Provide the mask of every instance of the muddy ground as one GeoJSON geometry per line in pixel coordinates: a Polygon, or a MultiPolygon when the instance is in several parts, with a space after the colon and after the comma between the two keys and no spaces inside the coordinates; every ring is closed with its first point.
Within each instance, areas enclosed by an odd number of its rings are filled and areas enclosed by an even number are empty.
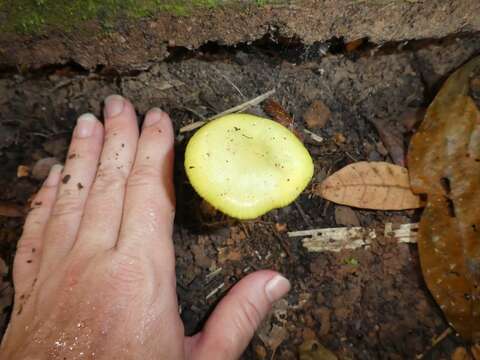
{"type": "MultiPolygon", "coordinates": [[[[476,0],[257,0],[225,0],[193,1],[177,0],[157,1],[157,3],[175,3],[179,6],[168,11],[152,8],[149,17],[139,11],[112,5],[122,1],[103,2],[96,14],[85,12],[85,8],[102,2],[98,0],[83,1],[45,0],[40,1],[20,0],[0,3],[0,66],[31,68],[52,64],[76,63],[92,70],[100,64],[130,69],[144,69],[153,63],[165,59],[176,46],[194,50],[207,42],[233,45],[255,41],[269,34],[298,39],[307,44],[329,41],[334,38],[343,38],[347,42],[365,37],[375,44],[406,41],[416,39],[438,39],[454,34],[480,32],[480,2],[476,0]],[[188,7],[189,4],[204,3],[210,6],[188,7]]],[[[153,3],[148,0],[139,3],[153,3]]]]}
{"type": "MultiPolygon", "coordinates": [[[[41,182],[30,176],[17,178],[17,166],[24,165],[31,167],[42,158],[55,157],[62,162],[76,117],[86,111],[101,115],[101,100],[111,93],[119,93],[131,99],[142,116],[150,107],[159,106],[170,113],[177,128],[212,115],[276,88],[275,98],[291,113],[300,129],[306,127],[304,113],[313,101],[320,100],[331,110],[332,116],[323,128],[314,131],[325,139],[319,143],[308,141],[307,146],[315,161],[315,176],[312,184],[293,205],[272,212],[254,221],[239,222],[209,211],[188,184],[182,168],[183,152],[190,134],[178,134],[176,158],[177,216],[174,236],[177,258],[178,291],[183,318],[189,335],[199,329],[209,312],[227,290],[240,278],[257,269],[270,268],[281,271],[292,281],[293,289],[286,299],[278,304],[272,316],[252,342],[243,359],[270,359],[273,351],[271,344],[262,342],[278,333],[269,333],[271,326],[285,329],[286,337],[274,354],[276,359],[297,359],[299,346],[306,340],[315,338],[340,359],[411,359],[421,354],[427,359],[449,359],[454,349],[463,343],[454,333],[432,348],[432,341],[447,329],[448,325],[425,287],[420,270],[416,245],[398,243],[379,235],[369,249],[345,250],[338,253],[308,253],[298,238],[288,238],[286,231],[333,227],[344,221],[335,216],[336,206],[314,195],[312,188],[330,173],[352,162],[360,160],[392,160],[373,124],[379,124],[407,144],[412,131],[404,113],[426,107],[441,83],[450,72],[480,51],[480,35],[467,35],[440,40],[390,44],[381,48],[366,43],[349,52],[342,44],[305,46],[283,38],[280,43],[265,39],[249,46],[225,47],[210,44],[194,52],[179,50],[164,63],[153,63],[147,69],[120,73],[112,67],[101,66],[92,72],[77,66],[51,66],[25,73],[5,71],[0,79],[0,199],[2,205],[28,207],[28,201],[41,182]]],[[[10,270],[23,218],[0,217],[0,255],[10,270]]],[[[353,209],[360,225],[382,228],[387,221],[396,224],[416,222],[419,214],[415,212],[382,212],[353,209]]],[[[6,270],[0,298],[4,313],[0,327],[4,327],[11,299],[10,273],[6,270]]]]}

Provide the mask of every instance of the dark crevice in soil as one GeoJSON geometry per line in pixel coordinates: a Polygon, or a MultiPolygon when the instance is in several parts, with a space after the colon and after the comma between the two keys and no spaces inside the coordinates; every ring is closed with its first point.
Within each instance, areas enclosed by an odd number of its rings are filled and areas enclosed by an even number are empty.
{"type": "MultiPolygon", "coordinates": [[[[465,33],[453,34],[447,37],[438,39],[434,38],[409,40],[398,42],[388,42],[381,44],[370,42],[368,38],[360,39],[351,43],[346,43],[344,37],[334,37],[325,42],[317,42],[307,46],[298,38],[285,37],[275,33],[268,33],[260,39],[252,42],[244,43],[239,43],[235,45],[223,45],[218,42],[208,42],[196,49],[191,49],[181,46],[171,46],[167,48],[170,55],[163,61],[167,63],[175,63],[194,58],[206,61],[211,61],[231,59],[241,63],[242,59],[236,55],[243,53],[253,55],[257,54],[266,56],[277,62],[284,61],[299,64],[320,59],[328,55],[344,55],[354,61],[361,57],[379,56],[404,52],[414,52],[432,45],[445,46],[455,42],[467,40],[480,35],[480,33],[465,33]]],[[[69,61],[63,64],[52,64],[34,69],[27,69],[8,66],[0,67],[0,78],[5,78],[18,74],[30,78],[41,78],[54,73],[59,73],[67,77],[71,76],[96,74],[105,78],[115,78],[121,76],[136,76],[149,69],[149,65],[142,69],[133,69],[129,70],[119,69],[103,64],[98,64],[94,70],[90,70],[73,61],[69,61]]]]}

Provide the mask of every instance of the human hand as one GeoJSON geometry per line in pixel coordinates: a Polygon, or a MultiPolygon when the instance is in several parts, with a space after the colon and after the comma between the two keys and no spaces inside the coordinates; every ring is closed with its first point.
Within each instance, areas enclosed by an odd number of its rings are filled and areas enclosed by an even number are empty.
{"type": "Polygon", "coordinates": [[[174,250],[172,239],[174,212],[174,189],[172,181],[173,151],[173,129],[168,115],[158,109],[151,109],[146,116],[140,136],[134,108],[128,100],[115,95],[106,99],[105,127],[91,114],[81,115],[75,128],[64,168],[55,165],[32,203],[33,207],[26,220],[22,236],[19,241],[13,269],[15,296],[11,320],[0,349],[0,359],[236,359],[241,355],[259,324],[276,300],[283,296],[290,288],[289,282],[274,271],[260,271],[247,276],[231,289],[213,312],[202,331],[193,337],[185,337],[177,303],[174,250]]]}

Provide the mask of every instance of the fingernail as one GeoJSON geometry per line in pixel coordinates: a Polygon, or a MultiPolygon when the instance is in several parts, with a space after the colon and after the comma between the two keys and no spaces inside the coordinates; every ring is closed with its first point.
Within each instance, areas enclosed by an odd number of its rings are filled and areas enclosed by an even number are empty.
{"type": "Polygon", "coordinates": [[[93,114],[87,113],[82,115],[78,118],[76,127],[74,131],[74,136],[78,138],[85,138],[89,137],[93,134],[95,127],[97,119],[96,118],[93,114]]]}
{"type": "Polygon", "coordinates": [[[269,280],[265,286],[265,291],[268,298],[272,303],[280,299],[287,294],[291,287],[289,280],[284,277],[280,275],[276,275],[270,280],[269,280]]]}
{"type": "Polygon", "coordinates": [[[162,119],[163,113],[163,111],[161,109],[157,108],[152,108],[147,114],[144,121],[143,126],[144,127],[148,127],[158,122],[162,119]]]}
{"type": "Polygon", "coordinates": [[[63,165],[60,164],[56,164],[51,167],[48,177],[45,181],[45,185],[48,186],[57,186],[60,180],[60,176],[62,171],[63,171],[63,165]]]}
{"type": "Polygon", "coordinates": [[[125,101],[123,97],[119,95],[109,95],[105,100],[105,117],[114,117],[122,113],[125,103],[125,101]]]}

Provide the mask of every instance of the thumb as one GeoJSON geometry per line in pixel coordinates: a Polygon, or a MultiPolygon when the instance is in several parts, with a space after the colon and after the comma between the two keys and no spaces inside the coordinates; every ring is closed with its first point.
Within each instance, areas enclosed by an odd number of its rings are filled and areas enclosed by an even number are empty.
{"type": "Polygon", "coordinates": [[[202,332],[191,338],[187,348],[189,359],[200,360],[214,360],[218,359],[227,360],[239,358],[249,343],[255,331],[263,319],[271,309],[273,303],[283,297],[290,289],[290,284],[288,280],[276,272],[268,270],[263,270],[251,274],[247,276],[234,286],[216,308],[208,320],[202,332]]]}

